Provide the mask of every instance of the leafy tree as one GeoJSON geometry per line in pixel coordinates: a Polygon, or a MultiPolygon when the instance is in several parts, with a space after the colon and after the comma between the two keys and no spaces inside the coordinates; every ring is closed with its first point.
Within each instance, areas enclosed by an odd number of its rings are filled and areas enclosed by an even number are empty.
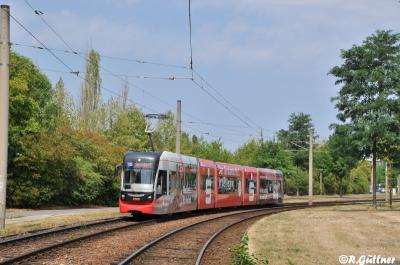
{"type": "Polygon", "coordinates": [[[125,110],[117,115],[113,116],[114,121],[110,122],[112,125],[106,133],[109,138],[113,142],[118,145],[124,146],[128,149],[135,150],[149,150],[150,146],[148,141],[148,137],[145,132],[146,125],[146,121],[144,115],[140,110],[133,106],[127,106],[125,110]]]}
{"type": "Polygon", "coordinates": [[[348,125],[352,139],[357,147],[359,152],[365,156],[372,155],[374,180],[373,187],[373,203],[376,207],[376,163],[377,157],[382,157],[390,152],[392,147],[399,144],[400,121],[398,117],[400,110],[400,44],[400,34],[394,34],[389,31],[378,31],[365,40],[362,45],[355,45],[351,48],[340,53],[344,63],[331,69],[329,73],[337,78],[336,84],[342,86],[337,97],[332,98],[338,111],[337,119],[348,125]]]}
{"type": "Polygon", "coordinates": [[[100,106],[101,98],[101,88],[100,65],[100,55],[96,51],[92,49],[88,54],[85,77],[84,76],[84,81],[81,87],[81,100],[80,109],[81,127],[85,129],[85,130],[94,131],[98,130],[99,126],[98,121],[98,111],[100,106]]]}
{"type": "Polygon", "coordinates": [[[230,151],[223,147],[223,143],[219,140],[215,140],[208,143],[203,143],[194,155],[198,157],[215,161],[220,162],[234,163],[232,154],[230,151]]]}
{"type": "Polygon", "coordinates": [[[56,107],[53,101],[48,100],[53,97],[53,92],[51,84],[45,75],[41,73],[37,67],[27,58],[12,52],[10,56],[10,95],[9,142],[9,158],[8,162],[9,176],[9,180],[20,177],[14,171],[15,165],[15,161],[23,152],[22,140],[29,134],[36,134],[46,130],[53,130],[56,126],[56,115],[54,115],[56,107]]]}
{"type": "Polygon", "coordinates": [[[310,114],[298,113],[292,113],[289,117],[288,121],[289,125],[287,130],[280,130],[277,134],[278,140],[285,145],[289,149],[294,151],[294,155],[293,157],[295,165],[299,167],[304,170],[308,170],[308,151],[307,151],[309,139],[310,130],[313,130],[314,128],[310,114]]]}
{"type": "Polygon", "coordinates": [[[57,82],[54,89],[54,103],[56,107],[57,117],[57,122],[62,126],[72,126],[76,119],[75,111],[74,106],[73,100],[71,96],[65,87],[64,82],[62,78],[60,78],[57,82]]]}
{"type": "Polygon", "coordinates": [[[362,194],[368,193],[369,189],[369,184],[370,174],[371,172],[369,163],[365,161],[363,161],[358,164],[358,166],[352,169],[350,174],[350,178],[348,190],[349,193],[362,194]]]}
{"type": "Polygon", "coordinates": [[[249,140],[249,141],[242,145],[235,151],[234,156],[235,163],[237,163],[243,165],[256,166],[257,162],[260,158],[259,157],[260,154],[259,149],[261,148],[260,143],[260,141],[254,138],[253,138],[249,140]]]}
{"type": "Polygon", "coordinates": [[[175,151],[176,137],[176,130],[175,119],[174,115],[171,110],[166,113],[168,119],[162,119],[157,122],[156,128],[153,134],[153,140],[155,147],[156,150],[165,150],[173,152],[175,151]]]}

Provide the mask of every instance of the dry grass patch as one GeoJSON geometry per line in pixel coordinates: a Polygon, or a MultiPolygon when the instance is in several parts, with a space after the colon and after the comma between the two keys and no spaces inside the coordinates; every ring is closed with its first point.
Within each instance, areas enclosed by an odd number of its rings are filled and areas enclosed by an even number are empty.
{"type": "Polygon", "coordinates": [[[92,221],[98,220],[119,217],[124,215],[120,214],[118,208],[114,211],[102,211],[90,212],[83,214],[75,214],[59,216],[50,217],[43,219],[34,220],[21,223],[7,224],[5,229],[0,231],[0,236],[6,236],[18,234],[21,234],[38,230],[47,229],[68,225],[77,225],[92,221]]]}
{"type": "Polygon", "coordinates": [[[253,225],[248,231],[250,252],[260,259],[268,259],[270,264],[294,264],[298,265],[305,264],[338,264],[338,256],[343,255],[376,255],[396,257],[396,260],[400,260],[400,241],[397,237],[400,233],[400,203],[394,205],[394,209],[382,208],[376,210],[372,207],[363,205],[345,206],[325,207],[292,211],[278,214],[264,218],[253,225]]]}
{"type": "MultiPolygon", "coordinates": [[[[372,195],[370,194],[361,194],[353,195],[355,194],[350,194],[348,195],[344,195],[341,197],[338,195],[315,195],[313,196],[313,200],[317,202],[328,201],[333,201],[354,200],[372,200],[372,195]]],[[[308,202],[308,197],[307,195],[303,196],[291,196],[285,195],[285,199],[284,197],[285,202],[289,203],[300,202],[308,202]]],[[[385,199],[385,194],[383,193],[377,193],[377,199],[385,199]]],[[[400,195],[395,195],[394,194],[393,199],[400,199],[400,195]]]]}

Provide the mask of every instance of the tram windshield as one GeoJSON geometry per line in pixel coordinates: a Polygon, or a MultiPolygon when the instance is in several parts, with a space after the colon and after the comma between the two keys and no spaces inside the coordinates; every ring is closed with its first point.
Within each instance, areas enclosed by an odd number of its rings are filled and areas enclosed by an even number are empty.
{"type": "Polygon", "coordinates": [[[130,170],[126,170],[124,176],[124,184],[153,184],[153,169],[141,168],[135,168],[130,170]]]}

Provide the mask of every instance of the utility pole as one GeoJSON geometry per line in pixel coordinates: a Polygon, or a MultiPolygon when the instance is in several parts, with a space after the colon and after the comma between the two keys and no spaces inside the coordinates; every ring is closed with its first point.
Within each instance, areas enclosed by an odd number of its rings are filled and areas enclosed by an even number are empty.
{"type": "Polygon", "coordinates": [[[10,9],[8,5],[1,5],[0,8],[0,229],[4,229],[5,225],[6,194],[7,173],[8,153],[8,133],[9,111],[9,70],[10,48],[10,34],[9,15],[10,9]]]}
{"type": "Polygon", "coordinates": [[[389,191],[388,174],[388,163],[389,162],[385,161],[385,202],[388,203],[389,201],[389,191]]]}
{"type": "Polygon", "coordinates": [[[309,178],[308,182],[309,186],[309,200],[308,204],[311,205],[313,204],[313,133],[312,129],[310,129],[309,150],[309,178]]]}
{"type": "Polygon", "coordinates": [[[176,122],[176,153],[180,154],[181,152],[181,116],[181,100],[177,100],[177,105],[176,122]]]}
{"type": "Polygon", "coordinates": [[[322,172],[320,172],[320,195],[322,195],[322,172]]]}

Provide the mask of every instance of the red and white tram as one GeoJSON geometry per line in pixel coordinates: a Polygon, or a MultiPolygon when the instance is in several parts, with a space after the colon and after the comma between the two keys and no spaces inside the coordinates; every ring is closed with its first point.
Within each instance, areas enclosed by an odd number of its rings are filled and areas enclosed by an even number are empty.
{"type": "Polygon", "coordinates": [[[119,203],[121,213],[161,215],[187,211],[216,208],[257,205],[283,202],[283,173],[278,170],[259,168],[216,162],[169,152],[143,152],[129,151],[124,156],[121,172],[121,192],[119,203]]]}

